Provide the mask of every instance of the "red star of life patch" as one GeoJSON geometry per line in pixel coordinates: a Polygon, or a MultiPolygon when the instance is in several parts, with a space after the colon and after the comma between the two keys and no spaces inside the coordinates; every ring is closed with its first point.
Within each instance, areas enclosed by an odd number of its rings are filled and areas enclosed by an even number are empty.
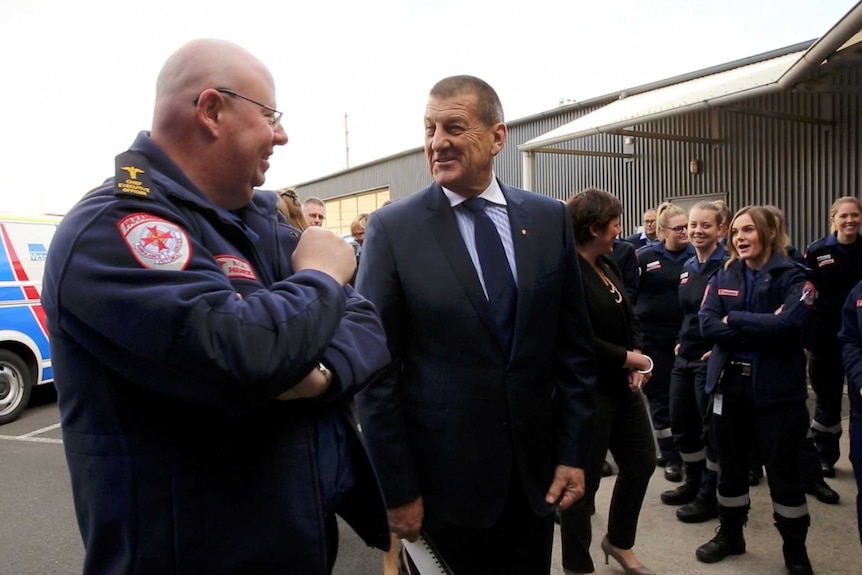
{"type": "Polygon", "coordinates": [[[151,214],[141,212],[132,214],[123,218],[117,223],[117,227],[134,257],[143,267],[153,269],[182,270],[187,266],[191,256],[191,246],[186,232],[176,224],[151,214]]]}

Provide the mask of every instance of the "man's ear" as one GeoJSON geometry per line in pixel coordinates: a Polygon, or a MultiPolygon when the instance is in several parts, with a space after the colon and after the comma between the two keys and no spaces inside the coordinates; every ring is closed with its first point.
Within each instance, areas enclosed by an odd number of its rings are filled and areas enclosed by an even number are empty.
{"type": "Polygon", "coordinates": [[[507,140],[508,133],[506,123],[500,122],[494,126],[492,131],[494,139],[491,151],[493,156],[496,156],[503,148],[507,140]]]}
{"type": "Polygon", "coordinates": [[[224,110],[224,98],[216,89],[207,89],[202,92],[199,97],[196,104],[196,119],[199,124],[214,137],[218,136],[220,124],[224,110]]]}

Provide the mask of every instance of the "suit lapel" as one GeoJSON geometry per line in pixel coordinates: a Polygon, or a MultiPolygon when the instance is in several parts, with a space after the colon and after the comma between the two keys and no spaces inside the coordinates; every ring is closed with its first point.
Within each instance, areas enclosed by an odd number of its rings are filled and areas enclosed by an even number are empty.
{"type": "Polygon", "coordinates": [[[532,240],[531,233],[532,218],[525,205],[523,194],[515,191],[500,182],[500,186],[507,200],[507,209],[511,226],[518,280],[518,295],[514,336],[512,347],[514,350],[520,342],[520,334],[524,333],[525,323],[529,315],[530,307],[540,254],[536,252],[535,244],[532,240]]]}
{"type": "Polygon", "coordinates": [[[454,212],[441,188],[435,183],[426,192],[426,206],[429,226],[454,274],[464,290],[467,297],[486,327],[497,343],[500,350],[504,351],[502,341],[489,304],[483,290],[475,268],[463,240],[454,212]]]}

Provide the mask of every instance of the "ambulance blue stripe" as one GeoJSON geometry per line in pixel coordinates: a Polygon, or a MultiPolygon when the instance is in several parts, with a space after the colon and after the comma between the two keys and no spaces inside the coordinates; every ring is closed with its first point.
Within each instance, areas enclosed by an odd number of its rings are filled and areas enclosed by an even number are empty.
{"type": "Polygon", "coordinates": [[[19,279],[15,277],[10,258],[5,246],[1,240],[0,243],[0,281],[16,281],[19,279]]]}
{"type": "Polygon", "coordinates": [[[22,287],[0,287],[0,302],[7,302],[26,303],[27,299],[24,294],[24,291],[22,287]]]}
{"type": "Polygon", "coordinates": [[[49,342],[40,325],[29,306],[5,307],[2,319],[2,324],[0,324],[0,329],[20,332],[27,335],[36,343],[42,358],[50,358],[50,352],[49,342]]]}

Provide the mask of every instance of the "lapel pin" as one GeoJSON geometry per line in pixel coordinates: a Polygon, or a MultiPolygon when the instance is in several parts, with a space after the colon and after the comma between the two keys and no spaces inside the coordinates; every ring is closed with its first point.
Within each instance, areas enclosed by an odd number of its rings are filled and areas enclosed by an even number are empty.
{"type": "Polygon", "coordinates": [[[522,229],[521,232],[522,235],[526,236],[527,234],[527,233],[526,229],[522,229]]]}

